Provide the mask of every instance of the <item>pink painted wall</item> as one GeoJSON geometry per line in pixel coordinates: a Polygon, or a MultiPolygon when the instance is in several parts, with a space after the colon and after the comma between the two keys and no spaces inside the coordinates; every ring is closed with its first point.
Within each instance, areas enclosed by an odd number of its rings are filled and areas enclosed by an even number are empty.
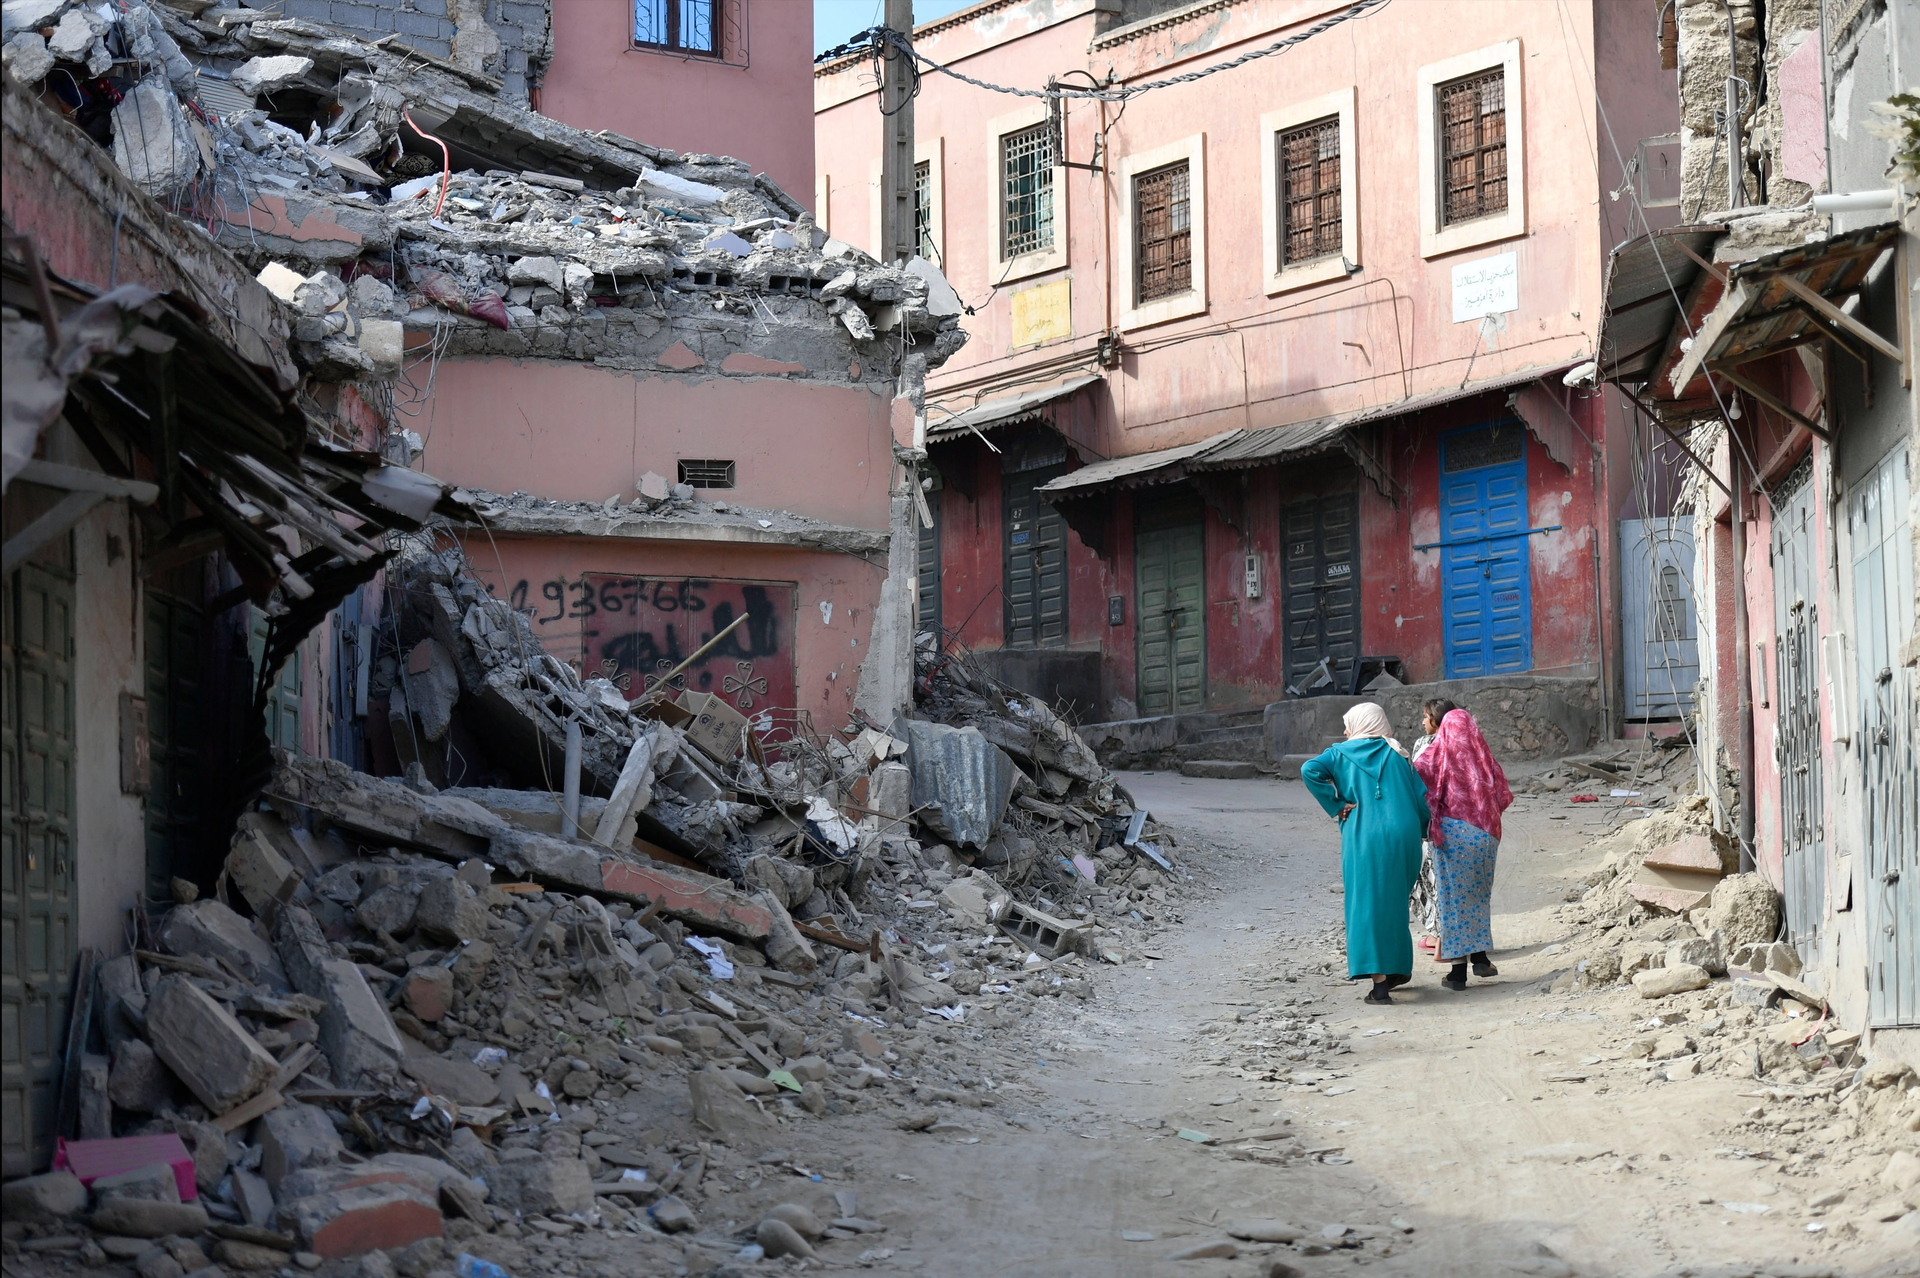
{"type": "Polygon", "coordinates": [[[443,480],[502,493],[525,491],[550,499],[601,502],[615,495],[631,497],[641,476],[650,470],[674,480],[678,458],[734,459],[738,485],[733,491],[704,491],[701,496],[753,508],[786,510],[835,524],[882,530],[888,527],[892,399],[865,389],[766,377],[638,375],[580,363],[501,359],[443,360],[435,374],[434,393],[413,426],[427,442],[422,468],[443,480]]]}
{"type": "Polygon", "coordinates": [[[542,113],[579,128],[612,130],[643,142],[675,150],[736,157],[769,176],[804,206],[811,203],[814,142],[810,119],[812,6],[799,0],[727,0],[745,21],[730,31],[724,58],[712,59],[632,46],[631,5],[622,0],[554,0],[552,17],[554,53],[536,102],[542,113]]]}
{"type": "MultiPolygon", "coordinates": [[[[1107,136],[1112,161],[1205,132],[1209,308],[1202,314],[1122,334],[1128,353],[1108,378],[1110,407],[1090,442],[1106,455],[1152,451],[1235,427],[1279,424],[1391,401],[1513,371],[1585,357],[1599,311],[1605,253],[1614,241],[1597,210],[1601,131],[1594,104],[1595,8],[1491,0],[1471,5],[1417,5],[1361,21],[1277,57],[1133,101],[1107,136]],[[1522,43],[1528,214],[1524,235],[1430,259],[1421,257],[1417,221],[1416,72],[1420,65],[1515,38],[1522,43]],[[1356,194],[1361,272],[1349,278],[1268,297],[1263,290],[1260,114],[1351,87],[1356,90],[1356,194]],[[1520,308],[1482,335],[1479,324],[1451,321],[1451,266],[1506,250],[1518,254],[1520,308]]],[[[1126,282],[1115,278],[1122,234],[1117,176],[1068,169],[1062,194],[1069,262],[1061,271],[996,286],[988,254],[994,226],[989,176],[995,142],[986,121],[1016,109],[1019,101],[932,76],[915,102],[919,145],[939,148],[944,188],[943,266],[962,298],[977,307],[967,324],[973,340],[930,379],[934,395],[1088,349],[1126,307],[1126,282]],[[1012,351],[1012,294],[1033,284],[1070,280],[1072,335],[1035,348],[1012,351]]],[[[1250,0],[1141,40],[1087,51],[1095,20],[1088,12],[1046,27],[1035,16],[1046,7],[1033,0],[974,19],[970,45],[951,31],[940,37],[974,74],[1006,84],[1037,84],[1073,65],[1141,80],[1195,69],[1335,7],[1303,0],[1250,0]],[[1031,33],[998,43],[990,27],[1031,33]]],[[[857,244],[872,241],[869,175],[878,144],[863,64],[816,79],[817,171],[829,178],[832,232],[857,244]]],[[[1070,103],[1065,128],[1067,158],[1087,162],[1102,118],[1099,105],[1070,103]]],[[[1629,99],[1644,95],[1641,81],[1616,73],[1602,84],[1629,99]]],[[[1653,63],[1652,4],[1631,3],[1648,18],[1640,61],[1653,63]]],[[[1616,72],[1633,54],[1609,52],[1616,72]]]]}
{"type": "Polygon", "coordinates": [[[480,534],[466,538],[465,549],[480,578],[497,597],[513,598],[522,582],[537,633],[548,650],[563,659],[578,660],[591,630],[608,622],[598,614],[570,607],[567,616],[546,620],[555,611],[542,596],[539,584],[554,579],[577,581],[586,573],[608,573],[658,580],[740,580],[793,583],[798,587],[792,637],[799,709],[812,713],[814,729],[825,732],[840,727],[850,709],[861,663],[866,659],[872,619],[885,573],[885,559],[872,563],[856,557],[765,546],[644,541],[615,538],[538,538],[480,534]]]}

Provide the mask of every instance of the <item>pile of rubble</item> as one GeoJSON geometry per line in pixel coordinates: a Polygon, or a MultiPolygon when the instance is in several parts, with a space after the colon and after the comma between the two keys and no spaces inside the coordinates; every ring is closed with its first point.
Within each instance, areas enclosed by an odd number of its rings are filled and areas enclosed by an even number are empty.
{"type": "Polygon", "coordinates": [[[219,1264],[232,1271],[297,1265],[342,1274],[409,1273],[553,1272],[554,1254],[631,1274],[636,1246],[661,1266],[703,1273],[763,1257],[885,1254],[850,1189],[818,1201],[765,1203],[795,1172],[791,1127],[875,1110],[910,1132],[949,1130],[953,1112],[1003,1104],[1026,1053],[1001,1053],[981,1031],[1018,1024],[1039,999],[1090,995],[1089,964],[1134,959],[1170,916],[1175,848],[1049,707],[932,653],[921,662],[923,704],[941,716],[814,737],[763,732],[716,698],[627,696],[544,652],[524,615],[486,594],[454,556],[413,547],[394,567],[393,650],[368,677],[386,701],[403,778],[372,777],[331,760],[281,754],[262,803],[240,819],[216,900],[179,881],[170,911],[134,920],[134,949],[83,975],[78,1141],[64,1142],[57,1171],[8,1185],[6,1249],[19,1258],[129,1261],[144,1278],[219,1264]],[[437,784],[436,741],[486,741],[458,786],[437,784]]]}
{"type": "MultiPolygon", "coordinates": [[[[819,231],[797,201],[738,159],[679,154],[604,131],[577,130],[503,97],[496,79],[395,42],[251,9],[169,1],[93,7],[76,0],[10,0],[5,7],[5,66],[93,136],[144,190],[199,221],[294,309],[301,361],[327,381],[395,375],[401,358],[400,324],[438,331],[438,354],[544,354],[690,368],[704,357],[684,344],[685,320],[733,316],[764,332],[768,320],[843,328],[855,342],[905,342],[935,367],[962,345],[961,304],[936,267],[920,259],[890,267],[819,231]]],[[[760,362],[751,371],[780,371],[748,345],[719,354],[760,362]]]]}

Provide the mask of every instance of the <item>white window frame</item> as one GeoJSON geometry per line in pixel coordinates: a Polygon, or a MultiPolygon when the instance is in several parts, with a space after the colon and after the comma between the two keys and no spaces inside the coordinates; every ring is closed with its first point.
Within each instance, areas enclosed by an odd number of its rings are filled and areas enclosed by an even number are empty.
{"type": "Polygon", "coordinates": [[[1428,258],[1526,235],[1525,134],[1521,42],[1516,38],[1418,68],[1416,97],[1422,256],[1428,258]],[[1437,89],[1444,83],[1497,68],[1503,69],[1508,203],[1506,211],[1449,226],[1443,225],[1444,201],[1441,189],[1441,139],[1437,108],[1437,89]]]}
{"type": "Polygon", "coordinates": [[[944,180],[944,137],[937,136],[927,140],[916,140],[915,165],[926,163],[929,169],[928,197],[929,213],[929,231],[935,252],[934,264],[943,267],[951,252],[946,236],[944,180]]]}
{"type": "Polygon", "coordinates": [[[1117,257],[1127,305],[1117,318],[1118,329],[1131,330],[1203,313],[1208,309],[1205,133],[1198,133],[1157,148],[1125,157],[1118,168],[1121,211],[1117,257]],[[1136,301],[1137,234],[1136,177],[1184,160],[1189,170],[1189,221],[1192,286],[1187,292],[1159,298],[1142,305],[1136,301]]]}
{"type": "Polygon", "coordinates": [[[998,285],[1066,267],[1068,263],[1068,196],[1067,171],[1056,153],[1052,187],[1054,200],[1054,246],[1008,258],[1003,255],[1005,220],[1004,181],[1002,170],[1002,141],[1008,136],[1047,122],[1048,106],[1044,101],[990,120],[987,126],[987,156],[989,204],[992,220],[987,229],[987,259],[990,284],[998,285]]]}
{"type": "Polygon", "coordinates": [[[1264,291],[1270,295],[1347,277],[1361,265],[1355,122],[1356,89],[1349,87],[1260,116],[1263,211],[1264,291]],[[1280,189],[1281,174],[1277,151],[1279,135],[1315,121],[1338,116],[1342,221],[1341,248],[1339,254],[1297,264],[1283,262],[1284,239],[1279,225],[1284,206],[1280,189]]]}

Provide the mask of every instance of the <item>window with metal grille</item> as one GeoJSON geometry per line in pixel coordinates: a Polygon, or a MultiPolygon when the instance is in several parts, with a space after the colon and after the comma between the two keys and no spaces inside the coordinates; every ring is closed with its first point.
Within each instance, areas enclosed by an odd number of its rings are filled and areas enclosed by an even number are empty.
{"type": "Polygon", "coordinates": [[[1333,116],[1279,134],[1276,140],[1281,186],[1283,265],[1291,265],[1342,252],[1342,203],[1339,117],[1333,116]]]}
{"type": "Polygon", "coordinates": [[[1508,206],[1504,69],[1498,68],[1437,86],[1443,192],[1443,225],[1451,224],[1505,211],[1508,206]]]}
{"type": "Polygon", "coordinates": [[[680,51],[709,56],[721,55],[717,10],[725,0],[633,0],[633,40],[636,45],[680,51]]]}
{"type": "Polygon", "coordinates": [[[696,488],[715,489],[731,489],[735,487],[736,463],[732,460],[708,459],[683,459],[678,461],[678,481],[696,488]]]}
{"type": "Polygon", "coordinates": [[[929,261],[936,260],[932,231],[931,180],[930,162],[924,161],[916,164],[914,175],[913,205],[916,251],[919,256],[929,261]]]}
{"type": "Polygon", "coordinates": [[[1010,259],[1029,253],[1048,250],[1054,246],[1054,150],[1050,125],[1043,124],[1001,137],[1002,200],[1002,259],[1010,259]]]}
{"type": "Polygon", "coordinates": [[[1191,290],[1191,270],[1190,182],[1188,162],[1183,161],[1136,177],[1134,185],[1136,254],[1136,305],[1191,290]]]}

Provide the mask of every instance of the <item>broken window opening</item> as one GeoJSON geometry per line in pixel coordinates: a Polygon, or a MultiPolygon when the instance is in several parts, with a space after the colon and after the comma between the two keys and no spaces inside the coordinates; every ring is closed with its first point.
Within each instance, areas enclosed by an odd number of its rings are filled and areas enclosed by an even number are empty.
{"type": "Polygon", "coordinates": [[[1437,86],[1443,192],[1443,226],[1505,212],[1508,206],[1504,68],[1497,68],[1437,86]]]}
{"type": "Polygon", "coordinates": [[[919,256],[930,262],[937,261],[932,232],[931,185],[930,161],[923,161],[916,164],[914,173],[913,206],[916,251],[919,256]]]}
{"type": "Polygon", "coordinates": [[[1002,259],[1008,260],[1033,252],[1049,250],[1054,246],[1054,159],[1051,129],[1044,123],[1001,138],[1002,174],[1002,259]]]}
{"type": "Polygon", "coordinates": [[[711,459],[680,459],[678,463],[678,481],[698,489],[733,489],[736,485],[736,464],[734,460],[711,459]]]}
{"type": "Polygon", "coordinates": [[[713,57],[720,56],[719,26],[715,20],[719,0],[634,0],[633,41],[636,46],[666,49],[713,57]]]}
{"type": "Polygon", "coordinates": [[[1135,178],[1136,305],[1191,290],[1191,269],[1190,182],[1188,163],[1184,160],[1135,178]]]}
{"type": "Polygon", "coordinates": [[[1332,116],[1280,134],[1277,141],[1281,188],[1282,263],[1289,266],[1342,252],[1342,203],[1339,117],[1332,116]]]}

